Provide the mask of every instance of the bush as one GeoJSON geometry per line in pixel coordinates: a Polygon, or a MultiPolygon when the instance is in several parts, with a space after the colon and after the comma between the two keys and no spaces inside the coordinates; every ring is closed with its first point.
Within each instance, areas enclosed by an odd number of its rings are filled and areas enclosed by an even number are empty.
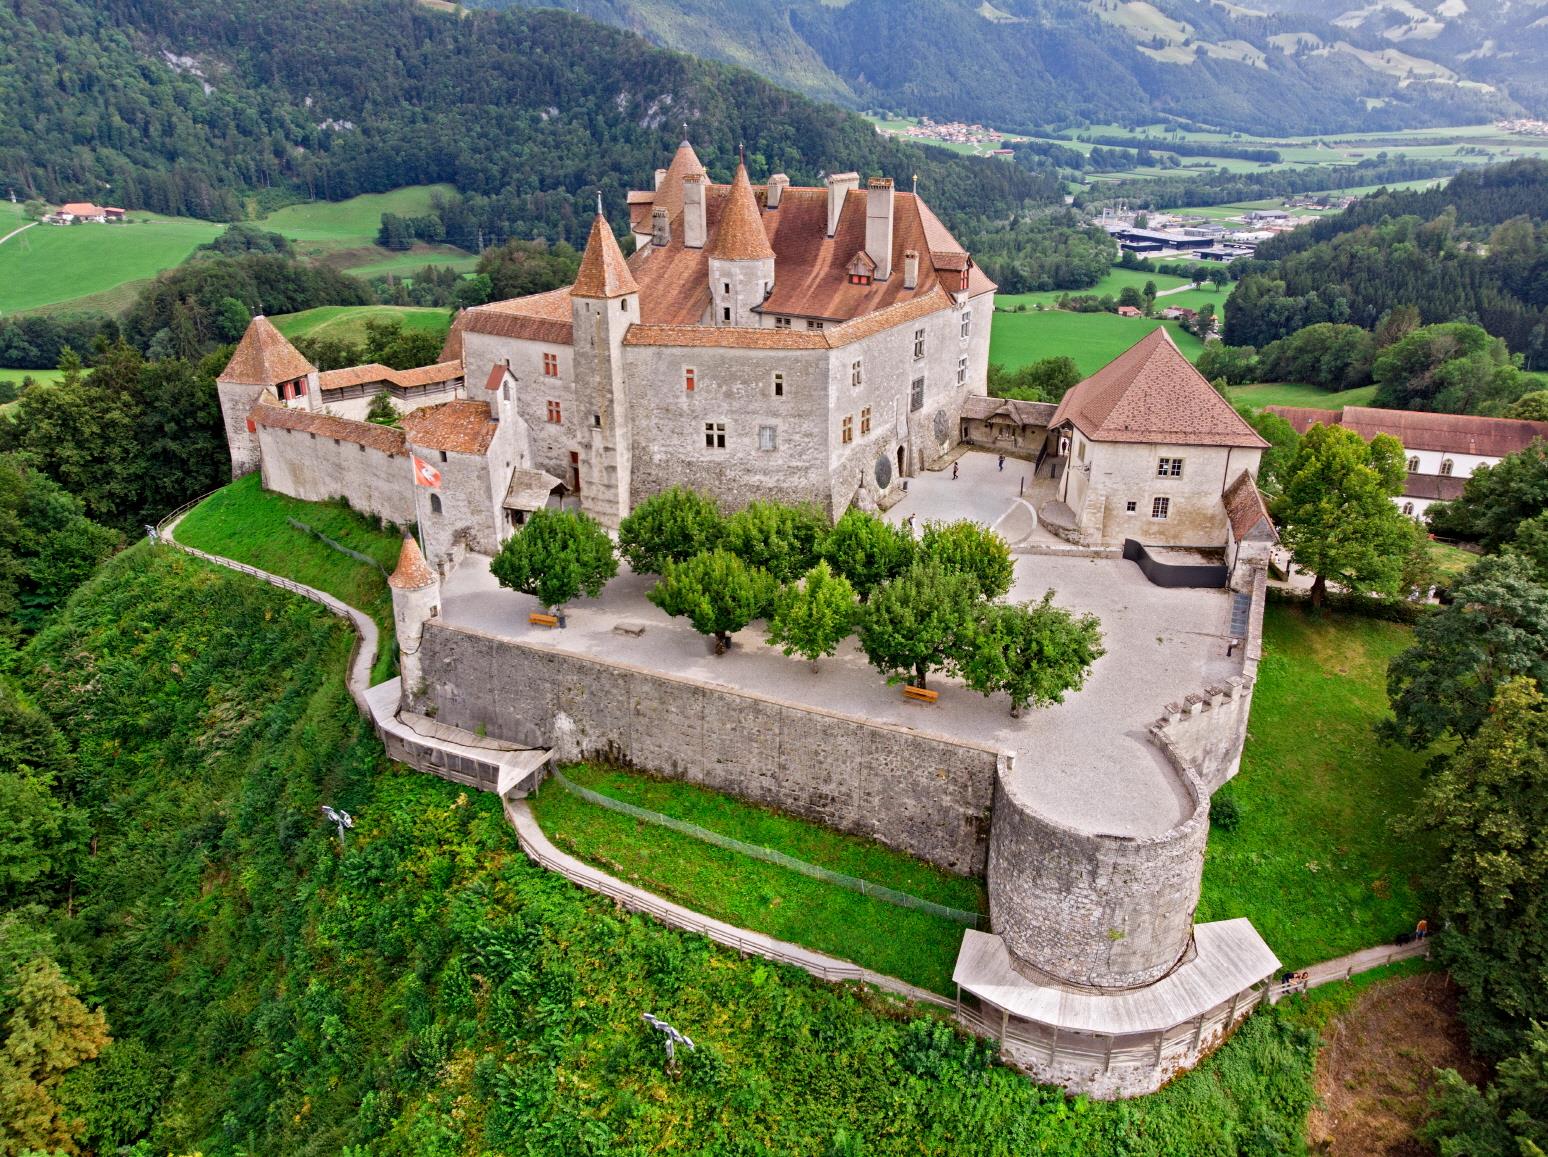
{"type": "Polygon", "coordinates": [[[1242,817],[1242,807],[1234,794],[1225,789],[1221,789],[1212,797],[1210,805],[1210,818],[1211,826],[1225,832],[1235,831],[1239,827],[1242,817]]]}

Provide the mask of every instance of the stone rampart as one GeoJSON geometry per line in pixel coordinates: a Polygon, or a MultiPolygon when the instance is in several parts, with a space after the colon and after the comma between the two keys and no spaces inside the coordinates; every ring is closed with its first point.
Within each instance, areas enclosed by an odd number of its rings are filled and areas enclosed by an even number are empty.
{"type": "Polygon", "coordinates": [[[423,683],[409,695],[437,720],[527,746],[553,748],[558,761],[603,756],[785,811],[845,832],[865,836],[961,874],[981,874],[985,867],[998,752],[989,746],[948,739],[624,664],[429,621],[418,653],[423,683]]]}

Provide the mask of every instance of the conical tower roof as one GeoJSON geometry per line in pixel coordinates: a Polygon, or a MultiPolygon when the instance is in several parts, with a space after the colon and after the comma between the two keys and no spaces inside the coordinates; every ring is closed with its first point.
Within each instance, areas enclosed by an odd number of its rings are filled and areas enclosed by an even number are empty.
{"type": "Polygon", "coordinates": [[[688,140],[684,139],[680,144],[669,166],[660,186],[655,192],[654,207],[666,209],[671,217],[676,218],[684,209],[683,178],[688,175],[702,173],[705,169],[688,140]]]}
{"type": "Polygon", "coordinates": [[[280,333],[266,317],[259,315],[253,317],[226,367],[218,377],[219,381],[247,385],[274,386],[315,372],[315,367],[280,333]]]}
{"type": "Polygon", "coordinates": [[[761,214],[744,163],[739,162],[726,205],[722,211],[713,241],[708,251],[708,257],[724,260],[756,260],[774,258],[774,253],[763,225],[761,214]]]}
{"type": "Polygon", "coordinates": [[[588,240],[576,279],[571,289],[571,296],[609,299],[639,292],[639,287],[630,271],[613,233],[599,207],[588,240]]]}
{"type": "Polygon", "coordinates": [[[388,580],[390,587],[401,590],[417,590],[425,588],[436,581],[436,576],[426,562],[414,537],[405,537],[396,568],[388,580]]]}

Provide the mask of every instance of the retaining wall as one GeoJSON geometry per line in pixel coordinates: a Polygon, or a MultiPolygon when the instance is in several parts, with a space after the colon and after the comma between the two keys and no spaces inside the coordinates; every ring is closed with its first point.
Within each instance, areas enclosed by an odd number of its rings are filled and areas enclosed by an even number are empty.
{"type": "Polygon", "coordinates": [[[560,762],[600,755],[779,809],[848,833],[865,836],[961,874],[983,873],[998,755],[992,747],[941,738],[593,657],[564,652],[429,620],[418,651],[424,681],[414,698],[441,721],[527,746],[552,748],[560,762]]]}

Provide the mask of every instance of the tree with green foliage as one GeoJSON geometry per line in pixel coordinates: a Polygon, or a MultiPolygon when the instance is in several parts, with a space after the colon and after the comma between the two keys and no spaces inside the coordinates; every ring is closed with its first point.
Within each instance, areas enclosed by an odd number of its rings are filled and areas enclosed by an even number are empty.
{"type": "Polygon", "coordinates": [[[1008,545],[1003,538],[988,528],[969,520],[960,520],[948,523],[936,521],[926,522],[917,552],[920,561],[936,563],[943,571],[966,574],[974,580],[982,597],[992,600],[1007,594],[1014,579],[1014,568],[1008,545]]]}
{"type": "Polygon", "coordinates": [[[965,685],[986,696],[1003,691],[1011,701],[1010,715],[1018,718],[1028,706],[1042,707],[1063,702],[1064,695],[1083,686],[1092,663],[1104,653],[1099,620],[1092,614],[1077,615],[1052,605],[1054,593],[1050,589],[1039,603],[1009,604],[990,603],[981,607],[969,638],[960,654],[959,669],[965,685]]]}
{"type": "Polygon", "coordinates": [[[1231,385],[1243,385],[1260,380],[1258,354],[1252,346],[1229,346],[1221,342],[1213,342],[1206,345],[1200,354],[1196,365],[1201,375],[1212,381],[1217,378],[1223,378],[1231,385]]]}
{"type": "Polygon", "coordinates": [[[48,613],[61,604],[120,543],[119,534],[86,518],[81,503],[60,486],[13,455],[0,455],[0,640],[37,629],[48,613]]]}
{"type": "Polygon", "coordinates": [[[581,594],[596,598],[618,569],[611,538],[591,516],[581,512],[548,508],[533,511],[524,526],[504,544],[490,564],[490,571],[503,586],[537,597],[545,608],[556,609],[581,594]]]}
{"type": "Polygon", "coordinates": [[[1230,274],[1223,266],[1215,266],[1210,269],[1209,280],[1217,291],[1221,290],[1230,282],[1230,274]]]}
{"type": "Polygon", "coordinates": [[[914,561],[918,549],[916,541],[907,528],[893,525],[874,515],[851,508],[840,518],[821,545],[820,554],[836,574],[843,576],[850,582],[863,602],[867,601],[877,586],[905,572],[914,561]]]}
{"type": "Polygon", "coordinates": [[[829,529],[827,517],[814,507],[803,505],[798,506],[758,499],[724,520],[719,544],[722,548],[735,554],[750,566],[763,569],[783,584],[792,582],[809,571],[817,560],[820,547],[829,529]]]}
{"type": "Polygon", "coordinates": [[[1513,419],[1543,422],[1548,422],[1548,388],[1524,394],[1504,408],[1501,414],[1502,417],[1513,419]]]}
{"type": "Polygon", "coordinates": [[[1498,684],[1478,728],[1426,784],[1414,821],[1420,830],[1434,833],[1440,856],[1434,884],[1448,928],[1437,949],[1462,990],[1461,1011],[1475,1049],[1492,1058],[1510,1054],[1530,1020],[1548,1021],[1548,922],[1543,909],[1548,900],[1548,704],[1539,683],[1521,677],[1498,684]]]}
{"type": "Polygon", "coordinates": [[[1539,582],[1548,587],[1548,509],[1535,517],[1518,524],[1514,538],[1504,548],[1505,553],[1514,554],[1524,559],[1535,569],[1539,582]]]}
{"type": "Polygon", "coordinates": [[[1315,576],[1311,594],[1312,606],[1320,608],[1324,603],[1329,580],[1349,591],[1396,595],[1412,533],[1406,518],[1390,500],[1404,488],[1406,471],[1402,445],[1390,435],[1377,435],[1370,443],[1345,427],[1317,424],[1302,437],[1282,481],[1283,492],[1272,508],[1285,546],[1291,551],[1294,563],[1315,576]]]}
{"type": "Polygon", "coordinates": [[[57,1099],[59,1084],[73,1069],[97,1056],[109,1041],[103,1012],[88,1010],[51,958],[39,957],[23,965],[17,974],[4,980],[11,1009],[0,1038],[0,1151],[9,1156],[36,1151],[74,1151],[78,1122],[71,1120],[57,1099]]]}
{"type": "Polygon", "coordinates": [[[383,390],[374,395],[366,414],[365,420],[372,423],[387,426],[396,426],[400,416],[388,391],[383,390]]]}
{"type": "Polygon", "coordinates": [[[899,576],[876,587],[858,620],[859,643],[872,664],[890,679],[909,679],[915,687],[926,688],[928,672],[949,669],[956,663],[959,651],[972,631],[974,611],[980,597],[978,582],[971,574],[946,570],[934,562],[920,561],[899,576]]]}
{"type": "Polygon", "coordinates": [[[988,372],[988,390],[991,396],[1026,401],[1056,402],[1082,378],[1078,364],[1069,356],[1056,356],[1037,360],[1010,372],[998,363],[990,364],[988,372]]]}
{"type": "Polygon", "coordinates": [[[1482,1090],[1453,1069],[1440,1070],[1430,1100],[1431,1113],[1420,1130],[1421,1136],[1436,1146],[1439,1157],[1539,1157],[1548,1151],[1548,1030],[1534,1019],[1525,1034],[1521,1049],[1499,1063],[1493,1080],[1482,1090]]]}
{"type": "Polygon", "coordinates": [[[1267,410],[1243,405],[1236,407],[1239,414],[1270,445],[1262,452],[1256,481],[1261,492],[1271,500],[1282,493],[1285,479],[1299,447],[1301,436],[1287,420],[1267,410]]]}
{"type": "Polygon", "coordinates": [[[1371,375],[1377,386],[1375,406],[1453,413],[1479,413],[1491,405],[1503,408],[1524,393],[1527,381],[1512,361],[1506,343],[1477,325],[1463,322],[1451,322],[1417,328],[1383,350],[1373,363],[1371,375]]]}
{"type": "Polygon", "coordinates": [[[777,589],[777,583],[766,571],[748,565],[736,555],[719,548],[692,556],[681,562],[668,561],[663,567],[660,578],[647,596],[652,603],[670,615],[687,618],[699,633],[714,636],[716,655],[724,654],[731,644],[730,636],[766,613],[777,589]]]}
{"type": "Polygon", "coordinates": [[[1465,481],[1461,497],[1451,502],[1433,504],[1427,512],[1429,522],[1437,534],[1479,543],[1486,551],[1496,551],[1514,538],[1521,523],[1548,509],[1548,441],[1540,440],[1492,465],[1480,465],[1465,481]]]}
{"type": "Polygon", "coordinates": [[[1369,383],[1377,351],[1372,335],[1361,327],[1347,324],[1321,323],[1308,326],[1263,348],[1259,354],[1259,371],[1264,380],[1306,383],[1329,391],[1341,391],[1361,387],[1369,383]]]}
{"type": "Polygon", "coordinates": [[[1117,306],[1143,310],[1147,301],[1138,288],[1131,286],[1125,286],[1120,290],[1117,300],[1117,306]]]}
{"type": "Polygon", "coordinates": [[[1509,679],[1525,675],[1548,687],[1548,591],[1530,561],[1513,553],[1482,558],[1452,588],[1453,603],[1415,625],[1414,645],[1391,660],[1388,675],[1389,696],[1395,717],[1385,728],[1386,735],[1419,750],[1446,736],[1470,737],[1488,717],[1495,692],[1509,679]]]}
{"type": "Polygon", "coordinates": [[[840,644],[854,631],[860,608],[854,589],[845,577],[834,574],[826,562],[818,561],[799,583],[785,587],[776,597],[769,618],[768,645],[781,647],[787,656],[798,654],[807,659],[815,672],[820,658],[833,655],[840,644]]]}
{"type": "Polygon", "coordinates": [[[637,505],[620,523],[618,535],[620,552],[636,573],[660,574],[668,562],[681,562],[718,546],[724,527],[724,520],[713,500],[696,491],[673,486],[654,495],[637,505]]]}

